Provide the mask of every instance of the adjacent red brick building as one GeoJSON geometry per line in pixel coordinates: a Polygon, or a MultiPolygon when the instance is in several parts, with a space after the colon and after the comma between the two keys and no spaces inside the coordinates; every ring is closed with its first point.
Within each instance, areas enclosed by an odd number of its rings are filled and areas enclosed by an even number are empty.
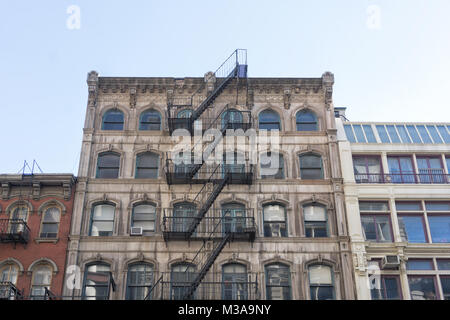
{"type": "Polygon", "coordinates": [[[0,193],[0,299],[44,299],[53,294],[57,296],[62,295],[68,240],[71,221],[76,178],[71,174],[49,174],[15,175],[0,175],[1,188],[0,193]]]}

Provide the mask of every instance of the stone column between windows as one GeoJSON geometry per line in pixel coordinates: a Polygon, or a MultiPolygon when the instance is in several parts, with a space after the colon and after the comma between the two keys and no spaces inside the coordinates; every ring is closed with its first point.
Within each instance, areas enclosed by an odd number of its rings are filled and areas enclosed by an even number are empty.
{"type": "Polygon", "coordinates": [[[392,196],[389,200],[389,204],[390,208],[392,225],[392,229],[394,237],[394,242],[402,242],[402,241],[399,228],[398,219],[397,213],[395,205],[395,198],[393,197],[392,196]]]}
{"type": "Polygon", "coordinates": [[[380,173],[388,174],[390,173],[389,166],[388,167],[387,153],[382,151],[381,156],[382,172],[380,173]]]}
{"type": "Polygon", "coordinates": [[[415,174],[418,174],[419,172],[417,161],[416,154],[412,154],[414,169],[415,174]]]}
{"type": "Polygon", "coordinates": [[[405,260],[401,260],[400,268],[400,279],[402,295],[403,300],[411,300],[408,278],[406,270],[406,262],[405,260]]]}

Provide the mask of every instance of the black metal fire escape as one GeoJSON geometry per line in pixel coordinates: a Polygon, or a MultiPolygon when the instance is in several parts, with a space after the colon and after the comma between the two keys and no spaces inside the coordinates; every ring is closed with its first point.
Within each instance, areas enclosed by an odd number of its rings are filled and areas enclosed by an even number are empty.
{"type": "MultiPolygon", "coordinates": [[[[193,202],[201,203],[195,215],[187,219],[188,222],[184,228],[175,230],[171,229],[171,222],[176,220],[175,216],[163,216],[163,228],[164,240],[177,239],[192,240],[196,237],[200,238],[199,226],[202,222],[215,201],[227,184],[253,184],[253,165],[243,165],[244,171],[235,172],[232,168],[222,163],[214,166],[205,165],[206,159],[202,155],[200,163],[186,165],[179,173],[173,161],[168,158],[166,164],[166,176],[168,184],[202,184],[203,186],[198,193],[193,202]]],[[[226,60],[212,76],[216,76],[216,87],[199,105],[188,118],[179,119],[174,112],[180,109],[176,104],[168,103],[168,120],[170,133],[177,129],[188,129],[192,136],[194,132],[194,122],[199,119],[206,109],[213,104],[216,99],[235,78],[237,83],[241,78],[247,78],[246,51],[238,49],[226,60]]],[[[234,234],[232,230],[224,230],[218,232],[219,227],[223,228],[224,215],[219,220],[214,222],[212,230],[207,228],[206,232],[207,236],[202,238],[204,244],[195,256],[194,261],[202,255],[201,268],[189,284],[183,299],[191,299],[200,284],[225,246],[228,242],[239,237],[234,234]],[[206,245],[212,239],[214,244],[212,248],[206,249],[206,245]]],[[[226,106],[216,118],[209,122],[205,131],[210,128],[219,129],[220,135],[208,147],[210,151],[214,149],[226,134],[227,129],[241,129],[245,130],[251,127],[251,116],[249,112],[245,124],[243,118],[240,125],[220,117],[227,108],[226,106]]],[[[256,230],[253,219],[253,224],[239,231],[245,234],[247,239],[254,241],[256,230]]],[[[191,106],[195,95],[204,90],[204,86],[191,96],[190,102],[191,106]]],[[[196,145],[191,152],[191,157],[196,150],[196,145]]],[[[163,279],[159,279],[158,283],[164,283],[163,279]]]]}

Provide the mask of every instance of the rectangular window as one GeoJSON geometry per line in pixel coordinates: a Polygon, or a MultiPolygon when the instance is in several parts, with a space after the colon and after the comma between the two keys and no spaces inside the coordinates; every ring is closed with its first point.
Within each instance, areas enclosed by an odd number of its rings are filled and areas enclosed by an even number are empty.
{"type": "Polygon", "coordinates": [[[430,230],[433,243],[450,243],[450,215],[430,215],[429,213],[428,218],[430,230]]]}
{"type": "Polygon", "coordinates": [[[392,143],[401,143],[400,139],[395,129],[395,126],[392,125],[388,125],[386,126],[390,136],[392,143]]]}
{"type": "Polygon", "coordinates": [[[361,201],[359,204],[361,216],[361,220],[363,232],[364,236],[367,241],[382,242],[392,242],[392,233],[389,209],[387,202],[382,202],[376,201],[372,202],[366,201],[361,201]]]}
{"type": "Polygon", "coordinates": [[[367,139],[369,143],[377,143],[376,139],[373,132],[372,127],[369,125],[363,125],[363,128],[366,135],[367,139]]]}
{"type": "Polygon", "coordinates": [[[435,281],[435,276],[408,276],[409,286],[412,300],[437,300],[438,298],[435,281]]]}
{"type": "Polygon", "coordinates": [[[432,142],[432,141],[424,125],[418,125],[416,126],[418,130],[423,142],[427,144],[431,144],[432,142]]]}
{"type": "Polygon", "coordinates": [[[439,135],[437,130],[435,126],[430,126],[430,124],[427,128],[432,137],[434,143],[438,144],[442,144],[443,142],[440,136],[439,135]]]}
{"type": "Polygon", "coordinates": [[[409,259],[406,266],[407,270],[434,270],[433,263],[433,261],[431,260],[415,259],[409,259]]]}
{"type": "Polygon", "coordinates": [[[392,236],[390,218],[389,216],[379,215],[369,215],[363,214],[365,215],[361,215],[361,219],[364,236],[367,241],[382,242],[392,242],[392,236]]]}
{"type": "Polygon", "coordinates": [[[371,289],[371,294],[372,300],[400,300],[401,298],[400,287],[399,276],[391,276],[381,275],[380,280],[379,287],[371,289]]]}
{"type": "Polygon", "coordinates": [[[350,125],[344,125],[345,132],[348,140],[349,141],[352,143],[355,143],[356,141],[355,137],[353,133],[352,126],[350,125]]]}
{"type": "Polygon", "coordinates": [[[450,259],[439,259],[437,260],[438,270],[446,270],[450,271],[450,259]]]}
{"type": "Polygon", "coordinates": [[[305,233],[306,237],[312,238],[321,237],[328,237],[327,226],[327,222],[326,211],[325,207],[319,206],[309,205],[304,207],[303,208],[304,217],[305,223],[305,233]]]}
{"type": "Polygon", "coordinates": [[[411,243],[426,243],[427,239],[425,233],[425,229],[423,216],[413,216],[399,215],[398,218],[399,222],[400,234],[403,241],[411,243]]]}
{"type": "Polygon", "coordinates": [[[438,157],[417,157],[417,162],[420,180],[421,183],[427,183],[438,184],[447,182],[446,177],[444,174],[444,170],[442,166],[441,159],[438,157]]]}
{"type": "Polygon", "coordinates": [[[414,143],[418,143],[418,144],[422,143],[422,142],[418,133],[416,129],[413,125],[407,125],[407,129],[414,143]]]}
{"type": "Polygon", "coordinates": [[[388,158],[388,163],[391,180],[394,183],[416,183],[416,180],[411,157],[407,156],[402,157],[390,156],[388,158]]]}
{"type": "Polygon", "coordinates": [[[404,143],[411,143],[411,139],[410,139],[406,130],[404,126],[402,125],[397,125],[397,131],[398,131],[403,142],[404,143]]]}
{"type": "Polygon", "coordinates": [[[376,127],[380,138],[382,143],[390,143],[389,137],[386,130],[384,125],[377,125],[376,127]]]}
{"type": "Polygon", "coordinates": [[[440,276],[441,284],[444,297],[444,300],[450,300],[450,276],[440,276]]]}
{"type": "Polygon", "coordinates": [[[353,126],[356,136],[358,143],[366,143],[366,141],[361,125],[353,125],[353,126]]]}
{"type": "Polygon", "coordinates": [[[379,157],[367,156],[354,156],[353,159],[355,179],[357,183],[379,183],[383,182],[383,177],[381,173],[381,162],[379,157]]]}

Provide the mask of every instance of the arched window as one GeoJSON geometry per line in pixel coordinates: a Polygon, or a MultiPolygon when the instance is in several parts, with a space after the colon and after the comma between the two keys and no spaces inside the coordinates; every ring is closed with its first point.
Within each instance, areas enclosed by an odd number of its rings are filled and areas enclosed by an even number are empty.
{"type": "Polygon", "coordinates": [[[28,217],[29,208],[26,204],[22,204],[13,208],[12,211],[11,217],[9,221],[9,234],[14,235],[21,234],[22,232],[26,232],[26,224],[28,217]]]}
{"type": "Polygon", "coordinates": [[[264,237],[287,237],[287,231],[286,212],[285,208],[282,204],[273,203],[269,204],[263,206],[264,231],[264,237]]]}
{"type": "Polygon", "coordinates": [[[243,116],[241,112],[235,109],[229,109],[224,112],[223,112],[221,117],[222,121],[222,128],[232,129],[236,130],[242,128],[243,120],[243,116]]]}
{"type": "Polygon", "coordinates": [[[83,299],[88,300],[109,300],[110,285],[112,280],[111,277],[110,266],[107,264],[98,262],[93,264],[86,266],[84,277],[83,294],[83,299]]]}
{"type": "Polygon", "coordinates": [[[139,130],[152,131],[157,131],[161,130],[161,117],[160,113],[156,110],[152,109],[141,112],[139,125],[139,130]]]}
{"type": "Polygon", "coordinates": [[[182,110],[178,112],[177,117],[177,118],[181,119],[190,118],[192,116],[193,112],[193,110],[189,109],[184,109],[186,110],[182,110]]]}
{"type": "Polygon", "coordinates": [[[266,130],[270,131],[273,130],[281,130],[281,124],[280,117],[278,113],[272,110],[268,109],[263,111],[259,114],[259,130],[266,130]]]}
{"type": "Polygon", "coordinates": [[[303,210],[305,227],[305,235],[309,238],[328,237],[327,218],[326,209],[324,206],[315,204],[308,204],[303,206],[303,210]]]}
{"type": "Polygon", "coordinates": [[[156,211],[156,206],[152,204],[138,204],[133,207],[132,224],[132,228],[138,227],[142,228],[143,235],[149,235],[155,231],[156,211]]]}
{"type": "Polygon", "coordinates": [[[59,208],[55,207],[49,207],[44,211],[42,219],[41,224],[40,238],[56,238],[58,237],[58,233],[61,213],[59,208]]]}
{"type": "Polygon", "coordinates": [[[318,179],[323,179],[323,173],[322,156],[310,153],[308,154],[300,155],[300,167],[301,179],[306,179],[304,180],[311,179],[311,180],[318,179]]]}
{"type": "Polygon", "coordinates": [[[33,271],[32,277],[31,298],[34,300],[45,300],[45,289],[51,290],[50,289],[52,277],[52,269],[50,266],[41,264],[35,267],[33,271]]]}
{"type": "Polygon", "coordinates": [[[225,175],[225,173],[240,174],[244,174],[245,172],[245,157],[243,153],[239,152],[226,152],[223,156],[223,171],[225,175]]]}
{"type": "Polygon", "coordinates": [[[182,300],[187,298],[186,295],[192,283],[196,276],[195,269],[195,265],[187,263],[182,263],[171,266],[171,300],[182,300]]]}
{"type": "Polygon", "coordinates": [[[90,236],[112,236],[114,227],[115,206],[110,204],[98,204],[93,207],[91,219],[90,236]]]}
{"type": "Polygon", "coordinates": [[[150,152],[146,152],[141,154],[137,155],[136,160],[136,171],[135,178],[140,179],[158,179],[159,163],[159,155],[155,153],[150,152]]]}
{"type": "Polygon", "coordinates": [[[302,110],[297,113],[296,118],[296,123],[297,131],[317,131],[318,129],[318,124],[316,115],[312,111],[306,110],[302,110]]]}
{"type": "Polygon", "coordinates": [[[111,179],[115,179],[119,177],[120,161],[120,154],[113,152],[107,152],[99,154],[97,162],[97,169],[96,178],[111,179]]]}
{"type": "Polygon", "coordinates": [[[124,124],[124,115],[122,111],[118,109],[111,109],[107,111],[106,111],[102,119],[102,130],[123,130],[124,124]]]}
{"type": "Polygon", "coordinates": [[[235,263],[230,263],[232,264],[227,264],[222,267],[222,300],[248,300],[248,279],[247,270],[246,266],[241,264],[235,263]]]}
{"type": "Polygon", "coordinates": [[[223,233],[230,232],[243,232],[246,226],[246,210],[244,205],[237,203],[229,203],[222,205],[223,229],[223,233]]]}
{"type": "Polygon", "coordinates": [[[285,179],[284,166],[284,159],[283,155],[275,152],[267,152],[260,155],[260,169],[261,179],[285,179]]]}
{"type": "Polygon", "coordinates": [[[265,267],[266,283],[266,294],[267,300],[291,300],[291,287],[290,270],[289,266],[279,263],[271,264],[265,267]]]}
{"type": "Polygon", "coordinates": [[[17,289],[15,286],[17,281],[18,273],[19,269],[17,265],[11,263],[7,263],[7,264],[0,266],[0,300],[15,300],[18,293],[17,289]]]}
{"type": "Polygon", "coordinates": [[[147,296],[153,284],[154,268],[152,264],[144,263],[139,263],[131,265],[128,269],[127,279],[127,283],[126,300],[144,300],[147,296]]]}
{"type": "Polygon", "coordinates": [[[308,268],[310,291],[311,300],[334,300],[335,298],[332,270],[331,267],[324,265],[313,265],[308,268]]]}
{"type": "Polygon", "coordinates": [[[186,232],[191,224],[192,224],[197,213],[196,206],[195,204],[188,202],[184,202],[182,203],[178,203],[174,205],[173,212],[173,232],[186,232]]]}

